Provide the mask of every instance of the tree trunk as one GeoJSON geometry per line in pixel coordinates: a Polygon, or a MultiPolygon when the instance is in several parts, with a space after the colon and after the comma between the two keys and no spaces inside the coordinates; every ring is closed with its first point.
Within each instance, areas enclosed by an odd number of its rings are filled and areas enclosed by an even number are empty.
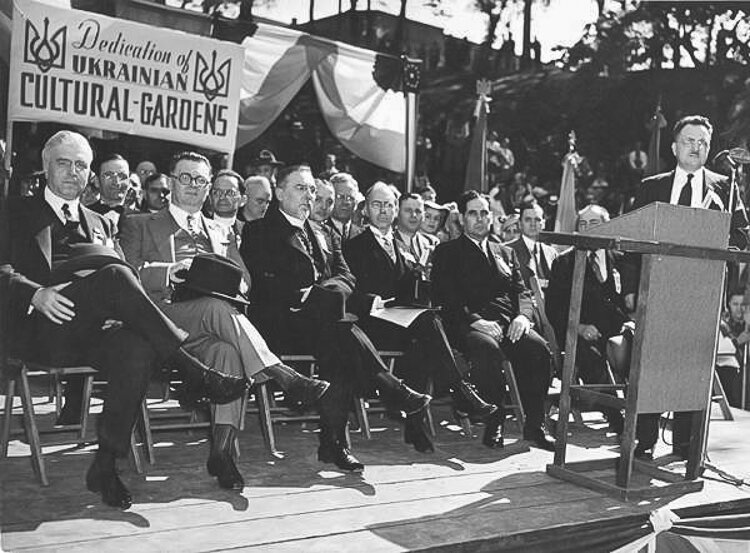
{"type": "Polygon", "coordinates": [[[522,49],[522,55],[521,64],[522,68],[527,68],[530,66],[531,42],[531,22],[532,6],[533,0],[524,0],[523,28],[522,49]]]}

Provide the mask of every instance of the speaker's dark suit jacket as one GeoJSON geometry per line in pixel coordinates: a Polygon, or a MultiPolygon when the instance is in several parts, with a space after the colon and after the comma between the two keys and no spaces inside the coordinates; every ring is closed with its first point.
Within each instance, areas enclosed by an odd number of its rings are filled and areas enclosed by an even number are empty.
{"type": "Polygon", "coordinates": [[[506,330],[512,320],[519,314],[525,315],[529,320],[533,320],[534,310],[531,293],[524,284],[517,258],[513,250],[500,244],[488,241],[487,245],[492,255],[492,259],[467,237],[463,235],[457,239],[441,244],[436,248],[433,259],[433,295],[436,302],[443,306],[443,317],[451,340],[461,345],[464,335],[469,332],[471,324],[481,319],[485,319],[499,322],[506,330]]]}

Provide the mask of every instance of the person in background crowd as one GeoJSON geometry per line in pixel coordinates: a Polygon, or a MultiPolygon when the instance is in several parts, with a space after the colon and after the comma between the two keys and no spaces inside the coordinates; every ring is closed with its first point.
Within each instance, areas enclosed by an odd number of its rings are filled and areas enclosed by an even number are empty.
{"type": "MultiPolygon", "coordinates": [[[[431,373],[452,389],[452,394],[460,410],[483,419],[497,411],[497,407],[484,402],[469,383],[457,363],[438,315],[432,311],[423,312],[406,328],[371,315],[388,298],[394,298],[400,303],[413,298],[401,298],[407,289],[413,295],[413,289],[422,278],[421,271],[412,269],[397,247],[392,229],[397,210],[397,200],[390,187],[382,182],[376,182],[367,192],[366,203],[370,224],[361,234],[344,244],[344,255],[357,281],[351,299],[352,310],[359,318],[359,324],[379,349],[406,351],[406,355],[397,366],[409,387],[425,391],[431,373]]],[[[407,416],[404,433],[405,442],[413,444],[416,450],[422,452],[435,451],[426,428],[423,411],[407,416]]],[[[415,201],[421,202],[421,197],[414,195],[415,201]]]]}
{"type": "Polygon", "coordinates": [[[145,191],[144,196],[144,200],[142,206],[142,211],[148,213],[155,213],[164,209],[169,206],[169,199],[170,191],[168,175],[161,173],[155,173],[146,177],[144,187],[145,191]]]}
{"type": "Polygon", "coordinates": [[[499,236],[502,243],[508,243],[516,239],[521,235],[520,224],[520,216],[514,213],[508,216],[501,224],[499,231],[499,236]]]}
{"type": "Polygon", "coordinates": [[[328,180],[335,174],[339,172],[339,170],[336,165],[336,155],[331,153],[325,154],[324,163],[324,169],[319,176],[319,178],[324,180],[328,180]]]}
{"type": "Polygon", "coordinates": [[[250,168],[247,176],[258,176],[265,177],[274,187],[276,182],[276,175],[279,168],[285,164],[277,159],[272,151],[265,149],[259,152],[258,156],[249,163],[250,168]]]}
{"type": "Polygon", "coordinates": [[[318,457],[321,462],[332,463],[344,471],[361,472],[365,467],[352,454],[348,447],[346,435],[347,413],[353,402],[353,393],[366,394],[374,382],[390,406],[411,414],[421,412],[432,398],[414,391],[390,374],[369,338],[344,311],[354,288],[354,278],[342,254],[340,237],[331,231],[331,247],[319,240],[309,221],[315,197],[315,182],[310,167],[306,165],[287,166],[280,171],[275,193],[279,203],[271,207],[265,217],[246,225],[243,232],[241,254],[252,276],[250,315],[259,327],[283,351],[313,354],[318,361],[321,371],[332,383],[329,393],[337,397],[336,406],[321,408],[321,428],[318,457]]]}
{"type": "Polygon", "coordinates": [[[87,207],[100,201],[101,196],[99,178],[92,170],[89,174],[88,182],[81,196],[80,200],[83,205],[87,207]]]}
{"type": "Polygon", "coordinates": [[[310,217],[311,221],[321,225],[327,221],[333,213],[335,201],[335,191],[333,186],[328,180],[320,179],[315,179],[316,189],[316,195],[310,217]]]}
{"type": "MultiPolygon", "coordinates": [[[[490,234],[491,212],[486,198],[473,190],[464,193],[457,202],[464,233],[457,239],[438,245],[433,256],[432,282],[434,301],[443,308],[441,312],[451,344],[466,354],[472,366],[472,379],[484,399],[497,405],[502,405],[504,390],[502,367],[506,360],[511,362],[526,415],[523,436],[535,446],[550,451],[554,451],[554,441],[546,435],[544,428],[545,406],[551,371],[551,353],[545,340],[532,329],[533,303],[530,291],[525,287],[516,256],[512,249],[488,240],[490,234]]],[[[503,447],[502,426],[505,418],[502,410],[487,421],[482,442],[489,447],[503,447]]]]}
{"type": "Polygon", "coordinates": [[[239,218],[245,222],[253,221],[264,217],[270,203],[272,195],[272,185],[268,178],[263,176],[249,176],[242,184],[240,188],[241,193],[245,197],[245,201],[242,207],[239,218]]]}
{"type": "Polygon", "coordinates": [[[353,219],[355,210],[362,198],[357,182],[351,174],[339,172],[331,177],[330,181],[334,188],[336,194],[333,212],[327,223],[336,233],[343,243],[347,240],[352,238],[362,231],[362,227],[356,225],[353,219]]]}
{"type": "Polygon", "coordinates": [[[230,169],[222,169],[215,175],[209,195],[213,211],[213,220],[230,230],[231,237],[235,242],[238,250],[244,222],[237,218],[238,213],[247,200],[246,196],[242,194],[241,190],[243,182],[242,176],[230,169]]]}
{"type": "MultiPolygon", "coordinates": [[[[228,229],[217,222],[204,217],[201,212],[211,185],[211,165],[207,158],[195,152],[183,152],[174,157],[171,170],[172,201],[169,208],[154,214],[125,218],[120,241],[126,260],[137,270],[146,291],[154,302],[167,316],[189,334],[188,348],[197,358],[205,360],[222,373],[253,382],[273,379],[288,393],[307,406],[318,402],[328,389],[328,383],[305,377],[283,364],[268,347],[264,339],[239,309],[243,308],[242,300],[227,300],[206,295],[180,297],[173,295],[174,287],[185,281],[196,257],[202,254],[218,254],[244,274],[246,286],[251,280],[228,229]]],[[[242,399],[232,401],[213,405],[212,441],[207,466],[209,474],[216,477],[220,487],[233,490],[243,490],[244,480],[235,463],[234,449],[241,418],[242,399]]],[[[232,191],[241,179],[235,174],[227,173],[231,178],[222,182],[232,191]]]]}
{"type": "Polygon", "coordinates": [[[208,395],[232,398],[246,393],[245,382],[239,379],[229,384],[185,350],[188,333],[174,325],[149,299],[133,269],[122,261],[111,233],[112,227],[103,217],[80,204],[80,196],[88,181],[93,154],[88,142],[81,134],[61,130],[47,141],[41,154],[47,181],[44,193],[35,198],[10,198],[0,215],[0,277],[9,289],[0,308],[9,321],[7,340],[10,353],[23,359],[53,366],[91,365],[106,376],[108,389],[97,429],[98,445],[95,457],[85,476],[87,489],[100,495],[107,505],[123,509],[131,507],[132,496],[117,474],[116,459],[126,457],[130,451],[131,437],[153,370],[165,363],[182,370],[184,377],[205,382],[208,395]]]}
{"type": "Polygon", "coordinates": [[[35,196],[39,191],[43,189],[44,173],[41,171],[37,171],[20,178],[19,187],[19,196],[26,197],[35,196]]]}
{"type": "Polygon", "coordinates": [[[750,310],[745,303],[744,290],[735,290],[729,294],[728,303],[728,309],[723,313],[720,328],[721,334],[731,340],[735,348],[734,362],[721,362],[717,358],[717,373],[720,377],[728,403],[734,407],[742,408],[742,376],[745,363],[745,351],[750,340],[750,331],[748,327],[750,323],[750,310]]]}
{"type": "Polygon", "coordinates": [[[420,231],[424,218],[424,202],[420,195],[411,193],[402,195],[398,201],[399,208],[394,231],[394,237],[398,248],[407,264],[411,268],[419,271],[428,280],[431,264],[431,259],[434,248],[441,242],[437,237],[420,231]]]}
{"type": "Polygon", "coordinates": [[[435,189],[432,185],[428,184],[427,185],[414,191],[415,193],[421,196],[424,202],[433,202],[433,203],[437,201],[437,193],[435,189]]]}
{"type": "Polygon", "coordinates": [[[430,200],[424,200],[424,214],[422,223],[420,228],[425,234],[436,238],[441,242],[449,239],[445,226],[448,217],[450,212],[450,208],[436,203],[430,200]]]}
{"type": "Polygon", "coordinates": [[[148,160],[143,160],[137,164],[136,169],[136,173],[140,181],[145,189],[145,182],[148,177],[158,172],[156,165],[152,162],[148,160]]]}
{"type": "Polygon", "coordinates": [[[128,208],[124,204],[131,185],[130,178],[129,164],[121,155],[115,153],[104,156],[99,166],[99,177],[101,197],[99,201],[88,206],[91,210],[104,216],[113,222],[114,226],[118,227],[120,216],[127,212],[133,212],[128,208]]]}
{"type": "Polygon", "coordinates": [[[123,204],[126,211],[135,212],[140,211],[143,198],[143,188],[140,180],[137,174],[131,173],[129,180],[130,182],[130,187],[127,192],[123,204]]]}

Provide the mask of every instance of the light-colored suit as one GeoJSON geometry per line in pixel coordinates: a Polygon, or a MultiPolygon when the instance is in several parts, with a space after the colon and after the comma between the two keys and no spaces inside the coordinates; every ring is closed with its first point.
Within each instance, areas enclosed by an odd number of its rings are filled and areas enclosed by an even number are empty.
{"type": "MultiPolygon", "coordinates": [[[[280,363],[279,359],[271,352],[263,338],[247,318],[232,305],[221,299],[206,297],[174,303],[170,301],[172,290],[169,281],[169,267],[175,260],[175,235],[181,229],[167,209],[153,214],[126,218],[119,234],[120,244],[126,259],[138,270],[145,290],[152,299],[172,320],[190,334],[185,347],[209,366],[227,374],[244,375],[251,380],[262,376],[257,374],[265,368],[280,363]]],[[[246,283],[250,285],[250,276],[229,233],[229,229],[212,220],[203,217],[204,231],[210,240],[212,252],[230,258],[242,267],[246,283]]],[[[239,425],[241,402],[237,400],[228,404],[215,406],[214,420],[216,424],[239,425]]]]}

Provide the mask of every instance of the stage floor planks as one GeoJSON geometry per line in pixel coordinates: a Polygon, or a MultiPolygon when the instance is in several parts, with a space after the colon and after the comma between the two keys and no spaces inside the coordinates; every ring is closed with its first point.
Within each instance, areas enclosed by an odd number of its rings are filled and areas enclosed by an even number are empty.
{"type": "MultiPolygon", "coordinates": [[[[363,476],[345,475],[316,461],[317,438],[313,425],[292,424],[277,426],[277,444],[284,455],[276,459],[265,451],[255,418],[251,417],[243,434],[240,467],[248,485],[242,494],[221,491],[205,470],[208,446],[204,431],[156,433],[156,464],[139,477],[129,461],[121,463],[124,479],[134,494],[135,504],[126,513],[103,506],[96,495],[85,490],[83,476],[92,456],[92,447],[46,455],[50,487],[40,487],[31,471],[27,446],[18,439],[11,442],[10,459],[2,462],[1,529],[3,551],[178,552],[182,553],[216,551],[296,552],[492,551],[525,543],[526,537],[555,532],[583,522],[645,514],[661,506],[677,507],[750,498],[750,487],[737,487],[708,478],[703,492],[630,504],[549,477],[544,471],[553,454],[532,448],[528,451],[513,433],[505,450],[495,451],[483,447],[479,438],[464,438],[445,406],[434,409],[438,430],[435,454],[421,455],[404,444],[398,423],[372,416],[373,438],[370,442],[353,433],[354,451],[367,466],[363,476]]],[[[735,410],[735,422],[722,421],[716,412],[710,428],[709,462],[735,476],[750,479],[750,445],[746,439],[750,426],[750,413],[735,410]]],[[[587,426],[573,425],[569,460],[585,460],[617,455],[615,436],[607,435],[593,413],[587,426]]],[[[40,416],[44,423],[51,424],[52,414],[40,416]]],[[[39,410],[49,412],[51,406],[39,404],[39,410]]],[[[475,434],[481,435],[481,426],[474,425],[475,434]]]]}

